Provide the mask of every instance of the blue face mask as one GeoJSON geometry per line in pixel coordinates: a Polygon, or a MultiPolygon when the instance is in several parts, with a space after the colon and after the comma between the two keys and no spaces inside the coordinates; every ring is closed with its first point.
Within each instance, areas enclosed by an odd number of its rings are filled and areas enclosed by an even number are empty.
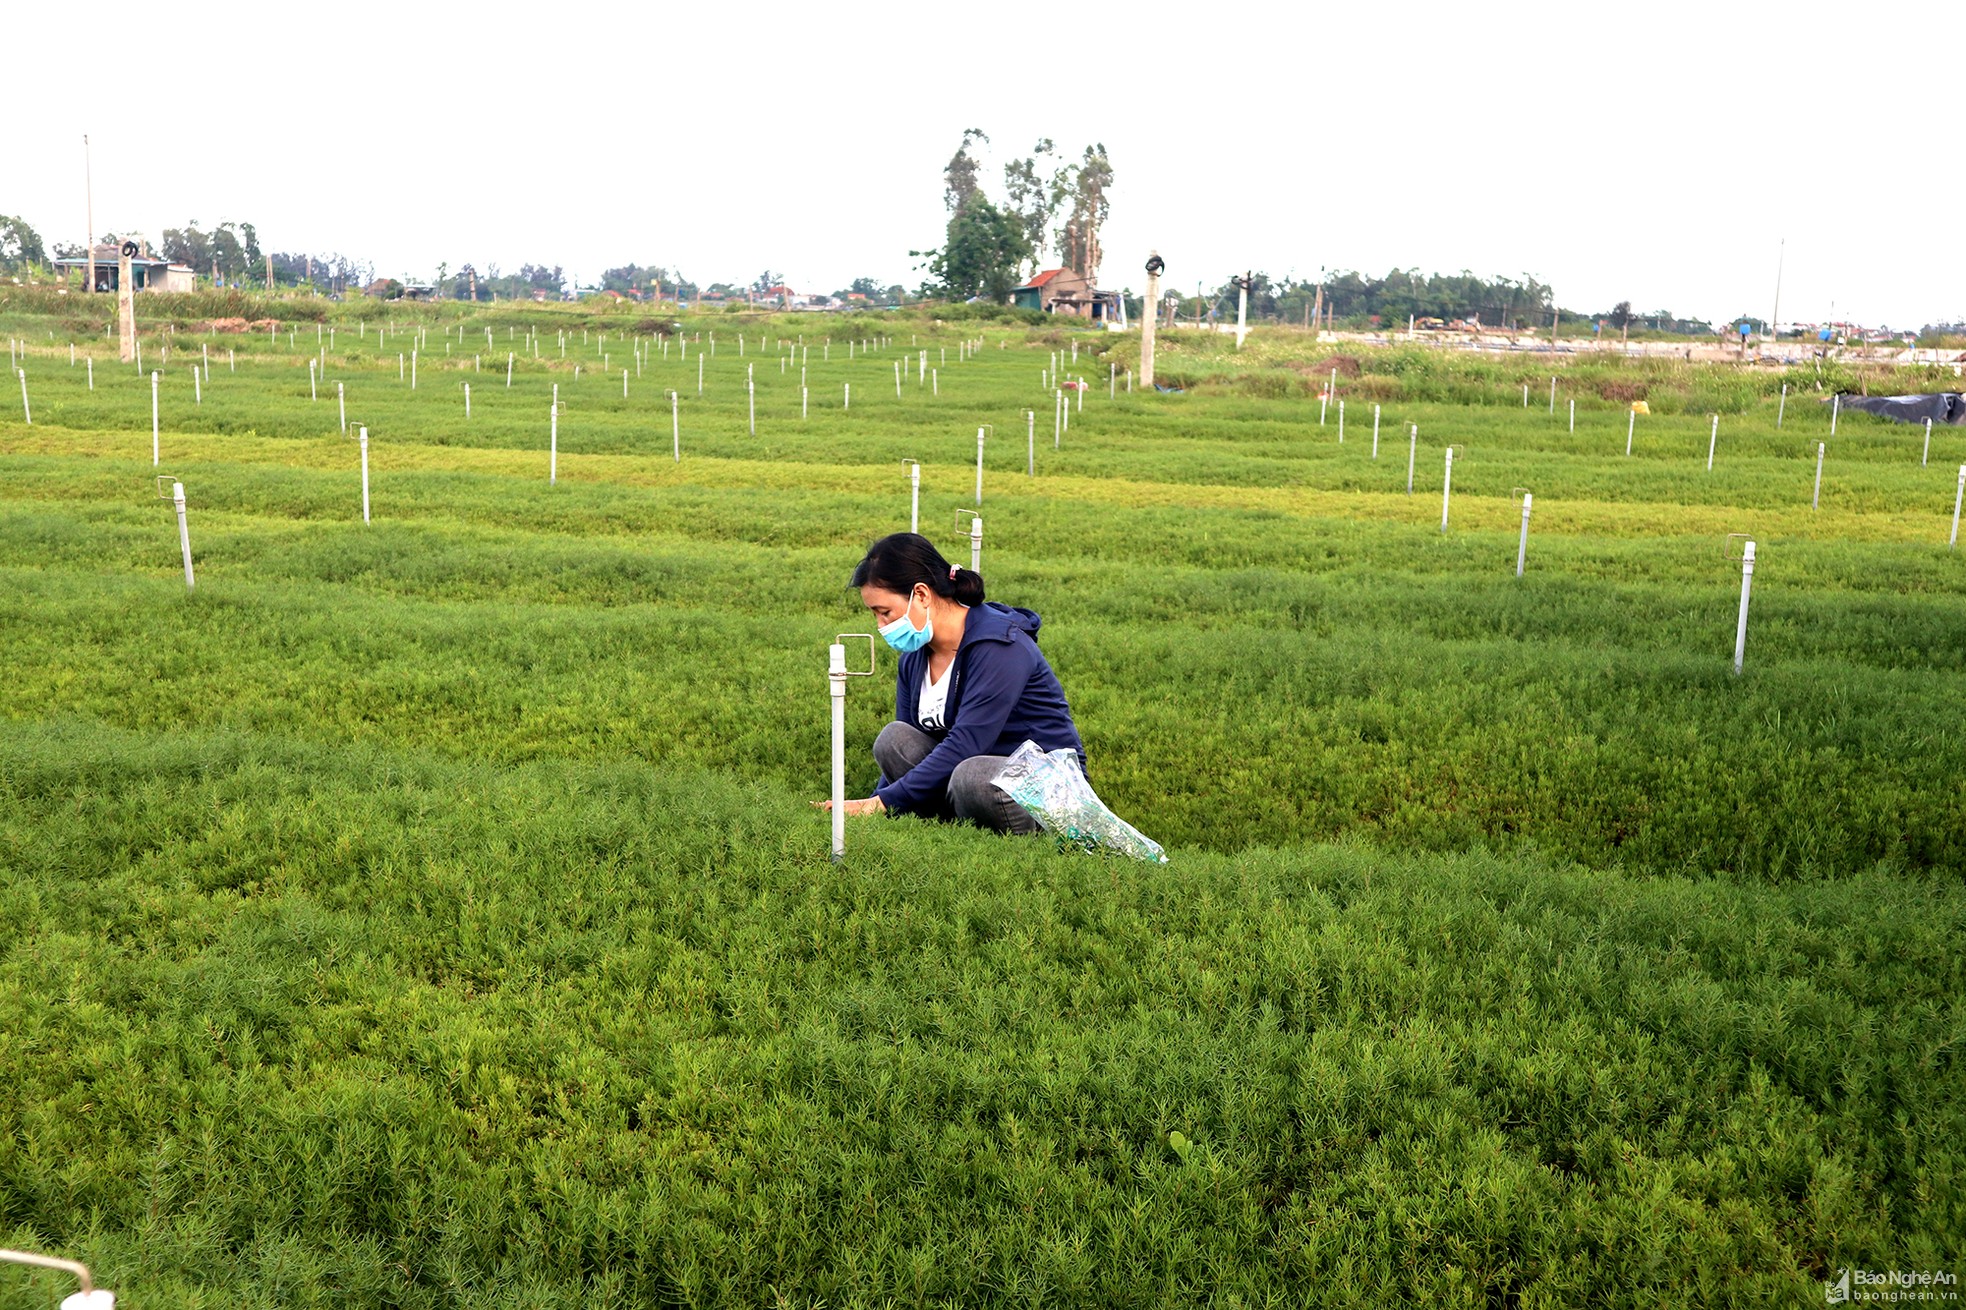
{"type": "Polygon", "coordinates": [[[914,602],[911,593],[909,604],[902,615],[879,629],[880,634],[892,648],[901,653],[911,653],[926,647],[932,639],[933,633],[932,616],[924,605],[924,625],[918,629],[913,626],[908,616],[914,602]]]}

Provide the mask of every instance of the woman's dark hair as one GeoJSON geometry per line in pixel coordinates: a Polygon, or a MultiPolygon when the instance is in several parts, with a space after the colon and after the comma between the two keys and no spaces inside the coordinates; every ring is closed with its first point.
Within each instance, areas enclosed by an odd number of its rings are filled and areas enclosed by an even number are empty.
{"type": "Polygon", "coordinates": [[[853,573],[850,585],[856,589],[871,585],[906,596],[918,585],[926,585],[935,594],[965,606],[981,605],[986,597],[982,575],[969,569],[953,567],[927,538],[915,533],[896,533],[875,541],[853,573]]]}

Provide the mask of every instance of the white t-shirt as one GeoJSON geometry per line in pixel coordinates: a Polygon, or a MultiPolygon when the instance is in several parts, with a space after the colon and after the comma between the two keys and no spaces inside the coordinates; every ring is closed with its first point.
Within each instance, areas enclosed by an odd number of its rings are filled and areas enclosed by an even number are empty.
{"type": "Polygon", "coordinates": [[[955,662],[952,658],[939,683],[926,668],[918,703],[918,723],[926,730],[939,731],[947,727],[944,718],[951,673],[955,662]]]}

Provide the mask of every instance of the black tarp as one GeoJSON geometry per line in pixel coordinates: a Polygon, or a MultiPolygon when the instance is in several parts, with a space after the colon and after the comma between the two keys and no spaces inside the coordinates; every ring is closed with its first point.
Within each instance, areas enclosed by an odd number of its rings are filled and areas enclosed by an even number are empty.
{"type": "Polygon", "coordinates": [[[1841,396],[1840,406],[1843,411],[1856,410],[1903,423],[1922,424],[1929,418],[1935,425],[1966,426],[1966,394],[1938,393],[1892,396],[1862,396],[1845,394],[1841,396]]]}

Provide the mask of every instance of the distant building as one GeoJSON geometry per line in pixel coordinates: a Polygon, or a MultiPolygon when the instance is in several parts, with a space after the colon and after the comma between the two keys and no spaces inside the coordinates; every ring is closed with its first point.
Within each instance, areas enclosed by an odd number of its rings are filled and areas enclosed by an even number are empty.
{"type": "Polygon", "coordinates": [[[1095,321],[1120,318],[1120,293],[1103,291],[1094,288],[1086,277],[1069,269],[1058,268],[1040,272],[1027,283],[1012,290],[1012,302],[1018,308],[1073,315],[1095,321]]]}
{"type": "MultiPolygon", "coordinates": [[[[195,272],[191,267],[148,255],[147,249],[131,259],[133,289],[169,292],[188,292],[195,289],[195,272]]],[[[95,292],[112,292],[120,290],[120,248],[114,244],[102,244],[95,247],[95,292]]],[[[86,277],[89,260],[85,257],[71,257],[54,260],[56,268],[82,271],[86,277]]]]}

